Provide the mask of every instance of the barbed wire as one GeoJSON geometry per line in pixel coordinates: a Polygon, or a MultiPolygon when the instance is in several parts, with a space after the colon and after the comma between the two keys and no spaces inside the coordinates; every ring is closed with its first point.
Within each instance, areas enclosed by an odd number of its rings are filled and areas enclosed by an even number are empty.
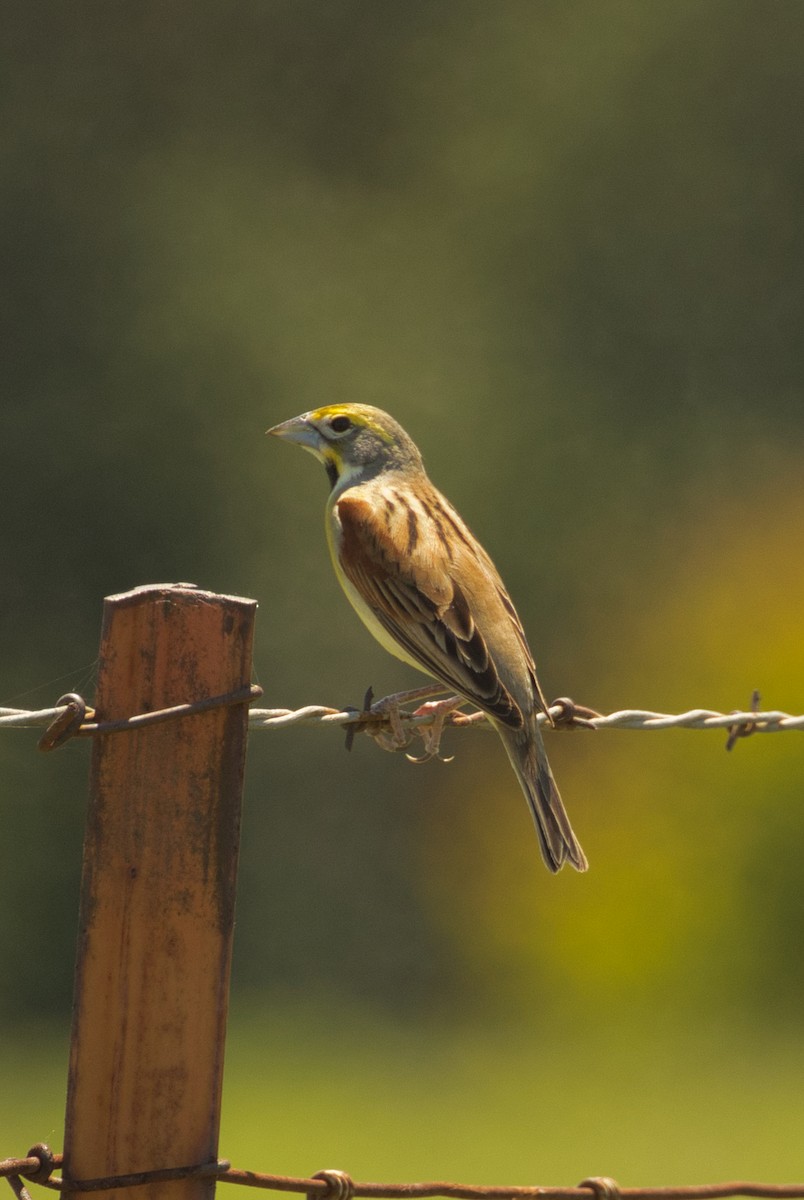
{"type": "MultiPolygon", "coordinates": [[[[483,712],[463,712],[464,702],[458,698],[432,704],[418,703],[444,691],[432,685],[374,700],[369,689],[361,708],[308,705],[298,709],[276,708],[250,708],[248,725],[251,730],[283,729],[293,726],[334,726],[346,729],[349,749],[356,733],[364,732],[386,749],[399,750],[409,746],[413,736],[446,727],[493,728],[483,712]]],[[[776,733],[804,729],[804,716],[777,710],[759,711],[759,693],[754,691],[750,709],[727,712],[698,708],[675,714],[651,710],[625,709],[604,714],[566,698],[557,699],[537,718],[540,723],[560,728],[652,730],[679,729],[728,731],[727,750],[732,748],[737,739],[759,733],[776,733]]],[[[97,721],[95,712],[75,692],[63,696],[54,707],[36,710],[0,707],[0,729],[45,727],[47,732],[39,743],[42,750],[52,750],[74,736],[82,737],[127,731],[232,704],[251,703],[262,695],[262,689],[254,685],[233,692],[109,722],[97,721]]]]}
{"type": "Polygon", "coordinates": [[[63,1156],[52,1153],[47,1145],[40,1143],[30,1149],[25,1157],[0,1160],[0,1177],[6,1177],[19,1200],[31,1200],[23,1180],[61,1191],[94,1192],[141,1186],[186,1178],[213,1178],[219,1182],[306,1195],[311,1200],[351,1200],[355,1197],[369,1197],[375,1200],[423,1200],[427,1197],[446,1197],[452,1200],[626,1200],[718,1200],[729,1197],[748,1196],[782,1200],[804,1198],[804,1183],[775,1184],[750,1181],[731,1181],[713,1184],[651,1187],[622,1187],[608,1176],[589,1176],[574,1187],[511,1186],[486,1186],[444,1181],[393,1183],[359,1182],[340,1170],[322,1170],[307,1178],[268,1174],[234,1168],[225,1158],[200,1164],[82,1180],[54,1177],[52,1171],[63,1167],[63,1156]]]}
{"type": "MultiPolygon", "coordinates": [[[[405,749],[415,733],[423,733],[435,726],[493,728],[483,712],[463,713],[463,701],[457,700],[445,713],[444,704],[417,703],[443,691],[432,685],[373,700],[370,689],[361,708],[332,708],[319,704],[308,704],[303,708],[251,708],[248,717],[249,730],[278,730],[298,725],[346,727],[348,747],[359,731],[377,739],[387,749],[405,749]],[[400,737],[400,731],[407,731],[408,737],[400,737]]],[[[604,714],[562,696],[537,718],[541,724],[562,728],[589,728],[593,730],[726,730],[728,734],[726,749],[731,750],[735,741],[755,733],[780,733],[804,729],[804,716],[774,710],[760,711],[760,696],[755,690],[750,709],[721,713],[711,708],[692,708],[683,713],[659,713],[652,709],[626,708],[604,714]]],[[[76,692],[69,692],[51,709],[0,708],[0,729],[47,727],[39,748],[51,751],[71,737],[90,737],[100,733],[118,733],[234,704],[254,702],[264,693],[255,684],[220,696],[214,696],[114,721],[96,721],[94,712],[76,692]]]]}
{"type": "MultiPolygon", "coordinates": [[[[653,710],[625,709],[603,714],[563,698],[552,703],[546,713],[538,714],[537,719],[540,724],[574,728],[652,730],[675,728],[696,729],[730,729],[737,727],[759,733],[783,732],[789,730],[804,730],[804,715],[793,715],[780,710],[762,711],[755,707],[723,713],[716,710],[696,708],[675,715],[653,710]]],[[[397,700],[417,693],[400,693],[398,697],[389,697],[365,710],[347,708],[339,710],[322,706],[306,706],[296,710],[284,709],[251,709],[249,723],[252,728],[278,728],[296,725],[342,725],[375,723],[388,727],[389,719],[382,710],[389,700],[397,700]]],[[[470,726],[492,728],[485,714],[456,711],[446,716],[445,723],[457,727],[470,726]]],[[[399,715],[404,724],[414,727],[433,725],[434,715],[410,713],[401,710],[399,715]]]]}

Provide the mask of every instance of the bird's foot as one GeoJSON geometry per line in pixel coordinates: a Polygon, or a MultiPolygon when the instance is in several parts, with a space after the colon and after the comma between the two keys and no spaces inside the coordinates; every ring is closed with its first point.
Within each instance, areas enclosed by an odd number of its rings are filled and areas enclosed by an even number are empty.
{"type": "Polygon", "coordinates": [[[413,690],[393,694],[374,702],[373,697],[373,690],[370,686],[365,695],[359,720],[347,729],[347,749],[350,749],[356,732],[363,732],[372,738],[379,747],[389,752],[396,752],[407,749],[413,741],[414,731],[406,727],[403,718],[403,705],[412,701],[418,700],[443,692],[444,688],[438,685],[430,685],[413,690]]]}
{"type": "Polygon", "coordinates": [[[381,718],[382,724],[374,731],[370,727],[365,730],[373,739],[379,747],[389,752],[396,752],[407,749],[413,740],[411,731],[406,730],[402,717],[401,706],[397,696],[391,696],[371,705],[370,710],[371,718],[381,718]]]}
{"type": "Polygon", "coordinates": [[[403,711],[403,705],[442,693],[445,689],[441,685],[433,684],[416,689],[393,694],[374,702],[372,688],[366,692],[359,720],[347,728],[347,749],[350,749],[355,733],[363,732],[372,738],[379,747],[389,752],[407,751],[415,736],[420,736],[425,743],[426,753],[420,758],[408,756],[413,762],[425,762],[438,755],[439,743],[445,720],[463,701],[459,696],[431,704],[425,703],[411,713],[403,711]],[[420,716],[429,716],[434,713],[435,717],[432,724],[422,727],[406,724],[405,718],[420,716]]]}
{"type": "Polygon", "coordinates": [[[420,727],[416,730],[424,742],[425,752],[422,756],[405,755],[408,760],[413,763],[420,764],[430,761],[434,758],[438,758],[445,762],[450,762],[454,756],[443,758],[440,753],[440,743],[447,717],[466,702],[460,696],[453,696],[442,700],[426,702],[417,708],[414,713],[414,717],[433,717],[432,724],[420,727]]]}

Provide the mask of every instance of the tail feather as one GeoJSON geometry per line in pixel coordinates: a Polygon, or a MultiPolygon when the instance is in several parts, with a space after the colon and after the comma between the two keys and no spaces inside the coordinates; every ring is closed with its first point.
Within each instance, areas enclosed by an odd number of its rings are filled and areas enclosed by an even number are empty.
{"type": "Polygon", "coordinates": [[[539,839],[542,855],[548,868],[556,873],[567,860],[579,872],[588,870],[588,862],[572,828],[550,768],[540,731],[534,718],[524,731],[514,731],[497,725],[507,753],[529,805],[539,839]]]}

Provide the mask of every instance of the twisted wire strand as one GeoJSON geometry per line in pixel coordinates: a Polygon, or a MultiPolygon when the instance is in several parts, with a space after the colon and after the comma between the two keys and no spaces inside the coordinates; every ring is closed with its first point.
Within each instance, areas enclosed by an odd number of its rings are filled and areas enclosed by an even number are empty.
{"type": "Polygon", "coordinates": [[[374,1200],[422,1200],[427,1197],[446,1197],[452,1200],[719,1200],[726,1197],[750,1196],[781,1200],[804,1197],[804,1183],[771,1183],[739,1180],[698,1185],[631,1187],[621,1187],[616,1180],[603,1176],[585,1177],[576,1187],[475,1185],[450,1181],[404,1182],[398,1183],[358,1182],[342,1170],[326,1169],[306,1178],[286,1176],[233,1168],[227,1159],[203,1163],[85,1180],[69,1180],[53,1175],[53,1170],[63,1167],[63,1155],[52,1153],[47,1145],[38,1142],[25,1157],[0,1160],[0,1176],[8,1179],[19,1200],[31,1200],[23,1179],[57,1191],[84,1192],[110,1191],[123,1187],[135,1187],[184,1178],[211,1177],[220,1182],[305,1195],[311,1200],[352,1200],[356,1197],[368,1197],[374,1200]]]}
{"type": "MultiPolygon", "coordinates": [[[[734,727],[752,727],[752,732],[781,732],[789,730],[804,730],[804,715],[792,715],[779,710],[765,711],[736,711],[727,713],[698,708],[678,714],[671,714],[649,710],[626,709],[583,719],[583,726],[598,729],[656,730],[674,728],[699,729],[730,729],[734,727]]],[[[340,725],[359,724],[367,716],[352,708],[340,710],[311,705],[296,710],[284,709],[251,709],[249,724],[254,729],[282,728],[297,725],[340,725]]],[[[446,717],[446,723],[460,727],[468,725],[491,728],[484,714],[463,714],[459,712],[446,717]]],[[[434,717],[428,714],[418,715],[401,711],[399,715],[403,723],[418,727],[434,723],[434,717]]],[[[542,724],[549,724],[550,718],[560,719],[564,711],[562,705],[551,705],[548,714],[539,714],[537,720],[542,724]]],[[[381,720],[381,716],[372,714],[372,720],[381,720]]]]}
{"type": "MultiPolygon", "coordinates": [[[[557,702],[550,706],[549,714],[539,714],[538,722],[574,725],[597,729],[661,730],[675,728],[694,729],[747,730],[753,733],[773,733],[804,729],[804,716],[777,710],[737,710],[727,713],[709,709],[697,708],[675,714],[639,709],[624,709],[606,714],[593,713],[588,709],[581,709],[581,720],[566,720],[568,702],[557,702]]],[[[404,693],[378,701],[365,710],[349,707],[339,709],[321,705],[307,705],[295,710],[284,708],[250,708],[249,728],[255,730],[280,729],[298,725],[315,726],[343,726],[371,724],[373,730],[390,725],[389,702],[405,703],[405,696],[418,696],[420,690],[413,693],[404,693]]],[[[68,712],[66,705],[36,710],[0,707],[0,729],[47,727],[68,712]]],[[[491,728],[484,714],[456,711],[443,718],[445,724],[457,727],[469,726],[491,728]]],[[[437,718],[431,713],[415,713],[400,707],[397,712],[398,719],[405,725],[415,728],[432,725],[437,718]]],[[[88,726],[80,731],[86,736],[95,730],[88,726]]]]}

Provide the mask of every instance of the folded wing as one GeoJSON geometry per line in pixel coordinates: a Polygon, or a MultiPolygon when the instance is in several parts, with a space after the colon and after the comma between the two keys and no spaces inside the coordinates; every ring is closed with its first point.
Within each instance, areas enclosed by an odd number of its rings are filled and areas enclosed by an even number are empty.
{"type": "MultiPolygon", "coordinates": [[[[426,506],[413,507],[397,494],[396,503],[379,508],[366,499],[346,494],[336,504],[333,512],[340,527],[339,557],[341,568],[384,628],[424,670],[512,729],[522,728],[525,719],[518,705],[502,682],[488,646],[476,624],[467,597],[453,576],[453,557],[442,524],[426,506]]],[[[502,600],[511,605],[503,591],[502,600]]]]}

